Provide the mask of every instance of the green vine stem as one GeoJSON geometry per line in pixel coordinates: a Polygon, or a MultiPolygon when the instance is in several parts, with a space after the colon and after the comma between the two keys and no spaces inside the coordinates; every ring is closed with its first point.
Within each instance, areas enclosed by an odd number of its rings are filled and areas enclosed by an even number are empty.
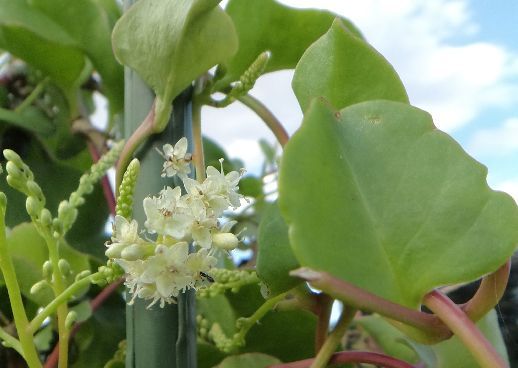
{"type": "MultiPolygon", "coordinates": [[[[47,244],[49,255],[49,259],[52,265],[53,277],[52,287],[54,292],[55,297],[56,297],[63,293],[65,289],[65,281],[59,267],[59,261],[58,240],[45,231],[44,238],[47,244]]],[[[60,351],[59,356],[59,367],[68,367],[68,353],[69,331],[66,325],[66,318],[68,314],[68,306],[65,302],[57,307],[57,317],[59,340],[59,347],[60,351]]]]}
{"type": "Polygon", "coordinates": [[[374,312],[391,319],[402,322],[406,324],[414,327],[423,332],[434,342],[441,341],[450,337],[451,333],[447,327],[435,316],[402,306],[380,297],[353,285],[343,280],[336,278],[325,272],[320,272],[307,268],[300,268],[290,272],[291,276],[299,277],[307,281],[314,287],[326,293],[332,297],[341,300],[346,304],[358,309],[374,312]]]}
{"type": "Polygon", "coordinates": [[[29,325],[29,331],[34,334],[39,328],[46,318],[52,315],[58,308],[60,306],[68,301],[72,297],[80,290],[84,287],[90,284],[94,279],[100,275],[99,272],[90,275],[77,281],[72,284],[65,290],[55,298],[36,315],[29,325]]]}
{"type": "MultiPolygon", "coordinates": [[[[90,301],[90,304],[92,315],[120,285],[124,281],[120,278],[119,280],[109,285],[100,292],[94,299],[90,301]]],[[[54,349],[48,357],[44,365],[44,368],[55,368],[57,364],[59,353],[59,345],[55,345],[54,349]]],[[[74,325],[70,332],[70,339],[78,332],[80,327],[82,326],[82,321],[74,325]]]]}
{"type": "Polygon", "coordinates": [[[222,330],[218,323],[214,324],[209,332],[209,335],[215,343],[218,348],[219,349],[224,352],[229,353],[233,352],[236,348],[244,346],[246,335],[251,328],[254,325],[288,295],[289,292],[285,292],[267,300],[249,317],[239,318],[236,322],[236,326],[237,332],[229,339],[222,330]]]}
{"type": "Polygon", "coordinates": [[[330,359],[339,344],[341,339],[345,333],[349,324],[353,319],[357,310],[344,305],[340,318],[335,328],[329,335],[325,341],[311,365],[310,368],[324,368],[327,366],[330,359]]]}
{"type": "Polygon", "coordinates": [[[148,114],[139,126],[128,139],[120,155],[116,170],[116,182],[115,186],[116,190],[116,196],[119,195],[118,191],[126,168],[131,160],[132,160],[133,154],[143,142],[155,132],[154,124],[155,118],[155,103],[153,103],[148,114]]]}
{"type": "Polygon", "coordinates": [[[50,80],[50,78],[46,77],[38,83],[38,84],[24,100],[14,109],[14,112],[19,113],[23,111],[34,102],[37,98],[43,91],[45,87],[50,80]]]}
{"type": "Polygon", "coordinates": [[[450,299],[445,295],[435,290],[425,296],[423,300],[424,304],[441,319],[462,342],[471,353],[482,368],[508,368],[506,363],[476,326],[462,310],[450,299]]]}
{"type": "Polygon", "coordinates": [[[238,333],[238,341],[243,341],[246,335],[252,326],[253,326],[271,310],[275,307],[277,303],[283,300],[288,294],[288,292],[280,294],[265,301],[251,316],[246,318],[242,318],[238,320],[242,327],[238,333]]]}
{"type": "MultiPolygon", "coordinates": [[[[328,364],[353,363],[362,364],[360,363],[370,364],[381,367],[390,368],[416,368],[408,363],[400,360],[380,353],[356,351],[345,351],[333,354],[328,364]]],[[[269,368],[309,368],[314,359],[307,359],[299,361],[269,366],[269,368]]]]}
{"type": "Polygon", "coordinates": [[[6,331],[2,328],[0,326],[0,341],[2,341],[3,346],[12,348],[13,349],[17,352],[22,356],[24,355],[22,347],[20,341],[11,335],[6,331]]]}
{"type": "Polygon", "coordinates": [[[5,229],[5,214],[7,199],[4,193],[0,193],[0,267],[4,278],[4,282],[7,289],[15,323],[19,338],[20,345],[16,344],[12,346],[19,346],[27,363],[30,368],[37,368],[42,366],[34,343],[32,334],[28,328],[29,324],[22,298],[20,288],[16,276],[13,263],[8,250],[5,229]]]}
{"type": "Polygon", "coordinates": [[[506,289],[510,271],[511,261],[509,260],[495,272],[483,278],[480,285],[475,294],[468,302],[460,306],[461,308],[471,320],[476,322],[496,306],[502,297],[506,289]]]}
{"type": "Polygon", "coordinates": [[[249,108],[257,114],[264,122],[267,126],[272,132],[283,148],[289,140],[289,136],[287,132],[282,124],[268,108],[261,102],[252,96],[248,94],[247,95],[241,96],[237,98],[240,102],[249,108]]]}

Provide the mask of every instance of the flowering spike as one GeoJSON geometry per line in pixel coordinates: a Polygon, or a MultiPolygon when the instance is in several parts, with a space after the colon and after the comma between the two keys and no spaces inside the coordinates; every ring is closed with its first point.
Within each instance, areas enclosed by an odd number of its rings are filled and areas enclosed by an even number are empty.
{"type": "Polygon", "coordinates": [[[67,201],[62,201],[58,209],[58,221],[60,222],[61,228],[58,234],[62,237],[71,228],[77,217],[77,207],[84,203],[84,196],[92,192],[94,187],[94,184],[102,178],[108,169],[114,165],[124,145],[124,141],[119,141],[112,147],[110,151],[101,157],[99,161],[94,164],[89,171],[81,176],[78,187],[75,192],[72,193],[67,201]]]}
{"type": "Polygon", "coordinates": [[[116,214],[125,218],[129,220],[132,216],[133,196],[137,180],[140,170],[140,163],[138,159],[133,159],[128,166],[123,176],[121,183],[119,187],[119,194],[117,199],[116,210],[116,214]]]}
{"type": "Polygon", "coordinates": [[[271,52],[267,51],[260,54],[255,60],[243,74],[232,90],[231,95],[236,98],[244,95],[253,88],[257,80],[264,72],[271,56],[271,52]]]}

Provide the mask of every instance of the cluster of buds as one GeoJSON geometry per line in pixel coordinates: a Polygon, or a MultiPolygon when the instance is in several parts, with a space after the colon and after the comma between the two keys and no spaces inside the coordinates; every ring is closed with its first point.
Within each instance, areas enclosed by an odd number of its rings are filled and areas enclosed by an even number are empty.
{"type": "MultiPolygon", "coordinates": [[[[241,197],[237,191],[241,173],[233,171],[225,175],[222,167],[220,171],[210,166],[206,171],[207,177],[202,183],[189,178],[191,156],[187,151],[187,138],[182,138],[173,146],[165,145],[160,153],[165,159],[162,176],[170,177],[177,176],[182,180],[186,193],[182,194],[181,187],[166,187],[155,197],[144,198],[143,204],[146,217],[144,235],[140,232],[138,223],[118,214],[115,218],[111,242],[107,243],[106,255],[122,268],[126,275],[125,283],[132,295],[131,304],[137,297],[152,301],[149,307],[157,303],[162,307],[166,304],[174,303],[180,292],[193,288],[197,289],[205,285],[212,279],[210,274],[217,261],[215,254],[218,251],[228,252],[238,245],[238,238],[230,231],[235,222],[231,221],[222,225],[219,220],[227,209],[239,207],[241,197]],[[157,236],[155,240],[149,240],[151,236],[157,236]]],[[[122,186],[129,186],[123,180],[122,186]]],[[[128,176],[135,180],[135,175],[128,176]]]]}

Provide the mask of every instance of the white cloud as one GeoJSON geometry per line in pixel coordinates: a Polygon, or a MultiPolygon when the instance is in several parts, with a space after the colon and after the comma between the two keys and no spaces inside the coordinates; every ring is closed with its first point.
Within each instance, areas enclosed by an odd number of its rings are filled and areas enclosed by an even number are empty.
{"type": "Polygon", "coordinates": [[[515,200],[518,204],[518,178],[514,180],[508,180],[500,183],[494,186],[494,189],[498,190],[503,191],[511,195],[515,200]]]}
{"type": "MultiPolygon", "coordinates": [[[[453,37],[473,35],[478,31],[478,26],[472,19],[468,0],[447,0],[425,1],[401,0],[397,1],[365,0],[361,2],[349,0],[340,1],[322,0],[317,5],[347,17],[357,24],[366,37],[395,67],[407,88],[412,103],[432,113],[436,124],[442,129],[450,131],[468,123],[487,107],[506,105],[518,101],[516,97],[516,88],[504,81],[508,73],[518,74],[514,66],[517,62],[518,58],[499,46],[487,43],[473,42],[460,45],[452,41],[453,37]]],[[[310,0],[284,0],[283,2],[292,6],[315,6],[317,2],[310,0]]]]}
{"type": "Polygon", "coordinates": [[[474,134],[468,145],[468,150],[478,155],[482,155],[505,156],[518,151],[518,118],[510,118],[505,121],[504,124],[493,129],[481,129],[474,134]]]}

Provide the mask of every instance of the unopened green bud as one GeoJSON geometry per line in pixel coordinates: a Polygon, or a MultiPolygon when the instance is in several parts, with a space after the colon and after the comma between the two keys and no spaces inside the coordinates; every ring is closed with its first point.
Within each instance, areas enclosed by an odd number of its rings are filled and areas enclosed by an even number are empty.
{"type": "Polygon", "coordinates": [[[42,268],[42,275],[48,282],[51,279],[53,270],[52,263],[48,260],[44,262],[42,268]]]}
{"type": "Polygon", "coordinates": [[[23,165],[23,161],[19,155],[15,152],[9,149],[4,149],[3,152],[3,154],[6,159],[6,160],[10,161],[19,166],[21,166],[23,165]]]}
{"type": "Polygon", "coordinates": [[[64,200],[59,203],[58,209],[58,218],[61,222],[62,229],[65,233],[71,227],[77,218],[78,212],[76,208],[72,205],[71,205],[69,201],[64,200]]]}
{"type": "Polygon", "coordinates": [[[132,214],[133,199],[134,191],[136,183],[140,169],[140,163],[138,159],[133,159],[128,166],[123,176],[121,183],[119,187],[119,194],[117,200],[116,210],[116,214],[121,216],[127,219],[131,218],[132,214]]]}
{"type": "Polygon", "coordinates": [[[153,254],[153,247],[147,244],[133,244],[124,248],[121,252],[121,258],[126,259],[124,260],[131,261],[140,260],[145,258],[153,254]]]}
{"type": "Polygon", "coordinates": [[[56,238],[60,236],[63,232],[62,222],[57,218],[54,218],[52,222],[53,234],[54,237],[56,238]]]}
{"type": "Polygon", "coordinates": [[[34,295],[47,287],[50,288],[50,285],[47,280],[40,280],[31,287],[30,292],[33,296],[34,295]]]}
{"type": "Polygon", "coordinates": [[[53,218],[49,210],[45,208],[43,208],[40,213],[40,221],[43,226],[50,228],[52,225],[53,218]]]}
{"type": "Polygon", "coordinates": [[[31,195],[32,196],[36,197],[40,202],[45,203],[45,198],[42,191],[41,187],[34,181],[32,180],[28,180],[26,184],[27,188],[31,195]]]}
{"type": "Polygon", "coordinates": [[[221,249],[226,250],[232,250],[236,248],[239,242],[239,241],[236,235],[232,233],[217,233],[212,235],[213,245],[221,249]]]}
{"type": "Polygon", "coordinates": [[[70,311],[67,315],[66,319],[65,320],[65,325],[67,329],[70,329],[77,319],[77,313],[74,311],[70,311]]]}
{"type": "Polygon", "coordinates": [[[37,198],[31,196],[26,199],[26,210],[28,214],[32,217],[38,218],[39,215],[43,207],[41,203],[37,198]]]}
{"type": "Polygon", "coordinates": [[[60,259],[58,262],[58,267],[62,275],[66,277],[66,276],[70,275],[71,271],[71,269],[70,265],[68,261],[64,259],[60,259]]]}
{"type": "Polygon", "coordinates": [[[89,270],[84,270],[76,275],[75,280],[76,281],[78,281],[87,277],[91,275],[91,271],[89,270]]]}
{"type": "Polygon", "coordinates": [[[110,245],[108,248],[105,252],[105,255],[109,258],[121,258],[121,253],[123,249],[127,247],[127,245],[126,244],[122,244],[118,243],[120,244],[110,245]]]}
{"type": "Polygon", "coordinates": [[[8,161],[6,165],[6,170],[9,176],[20,180],[24,180],[26,179],[25,176],[18,166],[13,162],[12,161],[8,161]]]}

